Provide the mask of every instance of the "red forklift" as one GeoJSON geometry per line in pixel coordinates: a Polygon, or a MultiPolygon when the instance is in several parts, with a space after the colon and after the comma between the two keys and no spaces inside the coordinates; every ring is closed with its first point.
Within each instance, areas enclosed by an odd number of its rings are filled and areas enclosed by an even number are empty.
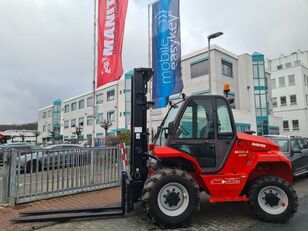
{"type": "MultiPolygon", "coordinates": [[[[213,95],[202,95],[186,97],[182,94],[182,99],[175,103],[170,103],[170,108],[155,136],[154,143],[148,146],[147,111],[153,103],[147,101],[147,85],[153,74],[152,69],[146,68],[134,69],[134,76],[132,80],[131,141],[130,172],[122,172],[122,202],[120,206],[112,207],[43,211],[28,211],[20,213],[25,217],[15,218],[12,222],[63,221],[80,218],[95,217],[108,217],[123,216],[134,210],[134,203],[142,201],[145,211],[155,224],[165,227],[179,227],[189,222],[193,215],[200,207],[200,192],[205,191],[209,196],[209,203],[228,202],[246,202],[258,219],[269,222],[284,222],[291,218],[297,210],[298,204],[298,198],[292,186],[292,169],[290,161],[282,153],[277,145],[265,138],[237,132],[228,97],[213,95]]],[[[228,89],[224,89],[227,95],[228,89]]]]}

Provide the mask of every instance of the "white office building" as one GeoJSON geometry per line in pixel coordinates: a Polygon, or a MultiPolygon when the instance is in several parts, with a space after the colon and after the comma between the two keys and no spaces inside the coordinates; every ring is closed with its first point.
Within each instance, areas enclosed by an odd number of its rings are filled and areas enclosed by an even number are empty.
{"type": "Polygon", "coordinates": [[[92,139],[93,122],[95,125],[95,137],[101,141],[105,137],[104,130],[100,125],[104,120],[110,121],[112,125],[108,131],[108,134],[116,134],[118,131],[127,130],[130,119],[130,109],[126,109],[130,103],[131,99],[130,92],[130,88],[132,72],[128,72],[121,80],[110,83],[96,89],[95,94],[95,103],[96,107],[95,112],[95,121],[93,114],[93,92],[88,92],[62,101],[58,100],[54,101],[52,105],[43,108],[38,111],[38,129],[41,133],[39,138],[39,142],[46,143],[56,142],[77,140],[76,129],[81,129],[81,133],[80,140],[85,140],[90,144],[92,139]]]}
{"type": "Polygon", "coordinates": [[[282,117],[283,121],[283,127],[282,134],[308,137],[308,64],[308,51],[301,51],[299,50],[289,55],[285,55],[281,54],[280,57],[271,60],[267,62],[267,68],[271,73],[272,102],[274,115],[277,116],[282,117]]]}
{"type": "MultiPolygon", "coordinates": [[[[211,64],[212,94],[223,95],[224,84],[230,84],[231,90],[229,95],[235,99],[232,107],[237,129],[239,131],[245,131],[249,130],[258,132],[258,135],[273,134],[279,134],[282,128],[281,118],[271,114],[271,110],[264,110],[262,105],[266,108],[270,108],[270,101],[268,97],[268,92],[267,79],[269,75],[265,73],[264,62],[264,56],[256,52],[252,55],[246,54],[236,55],[216,45],[211,46],[211,64]],[[266,99],[260,103],[259,97],[263,99],[263,95],[266,99]],[[256,57],[260,60],[257,62],[253,61],[256,57]],[[257,64],[258,71],[253,71],[257,64]],[[259,123],[266,120],[266,125],[259,123]],[[256,94],[257,90],[263,94],[256,94]]],[[[192,95],[209,94],[208,55],[208,49],[206,48],[182,57],[182,76],[184,84],[183,94],[192,95]]],[[[152,122],[154,130],[160,123],[168,109],[156,109],[152,111],[152,122]]],[[[177,97],[173,95],[171,98],[177,97]]]]}
{"type": "MultiPolygon", "coordinates": [[[[130,71],[124,75],[121,79],[96,89],[96,109],[95,113],[96,121],[93,120],[93,101],[92,92],[88,92],[62,101],[57,99],[52,105],[39,110],[38,120],[38,128],[41,133],[39,142],[50,142],[53,138],[58,141],[76,139],[75,129],[82,127],[82,133],[80,139],[90,142],[92,135],[92,124],[95,123],[95,128],[96,132],[95,137],[101,140],[105,137],[104,130],[99,125],[102,121],[107,120],[112,122],[112,126],[107,133],[114,134],[120,131],[129,129],[130,124],[131,80],[134,72],[130,71]]],[[[261,67],[256,77],[253,72],[253,56],[248,54],[236,55],[218,46],[213,45],[211,49],[211,58],[212,94],[223,95],[223,88],[226,83],[230,84],[231,90],[229,95],[235,99],[232,105],[237,129],[239,131],[257,131],[261,134],[277,134],[282,129],[278,126],[282,126],[281,118],[273,116],[270,110],[266,110],[262,115],[262,124],[257,126],[257,112],[261,110],[256,103],[255,95],[256,91],[260,89],[264,90],[263,94],[266,98],[266,107],[269,108],[268,90],[262,86],[254,86],[256,78],[260,78],[266,82],[269,75],[265,73],[264,64],[264,60],[261,67]],[[265,125],[267,126],[266,133],[261,132],[265,125]],[[273,131],[269,127],[275,128],[273,131]],[[265,113],[268,118],[265,118],[265,113]]],[[[209,94],[208,61],[207,48],[201,50],[182,57],[182,75],[184,87],[183,92],[187,95],[192,95],[209,94]]],[[[150,121],[154,134],[164,117],[169,107],[160,109],[152,109],[150,121]]],[[[176,95],[169,97],[175,99],[176,95]]],[[[260,61],[255,65],[261,65],[260,61]]]]}

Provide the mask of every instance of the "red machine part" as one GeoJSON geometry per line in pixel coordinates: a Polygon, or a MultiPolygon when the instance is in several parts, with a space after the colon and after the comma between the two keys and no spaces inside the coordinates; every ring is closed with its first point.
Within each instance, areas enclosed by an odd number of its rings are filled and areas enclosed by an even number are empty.
{"type": "Polygon", "coordinates": [[[242,133],[238,133],[237,139],[222,169],[214,173],[205,173],[200,167],[196,159],[190,155],[175,149],[168,147],[155,147],[154,152],[157,157],[161,159],[176,158],[182,158],[190,162],[194,170],[189,172],[193,177],[199,186],[199,188],[205,190],[208,194],[212,196],[209,200],[211,202],[236,201],[249,201],[246,197],[241,195],[248,182],[260,176],[268,175],[281,177],[292,184],[291,163],[281,152],[278,146],[269,140],[263,137],[254,136],[242,133]]]}

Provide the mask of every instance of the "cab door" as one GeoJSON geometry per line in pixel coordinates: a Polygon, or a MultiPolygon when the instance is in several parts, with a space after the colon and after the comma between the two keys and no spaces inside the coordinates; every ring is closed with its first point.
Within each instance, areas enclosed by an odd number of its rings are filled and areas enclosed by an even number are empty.
{"type": "Polygon", "coordinates": [[[226,99],[222,97],[202,96],[196,96],[190,98],[182,110],[182,114],[177,119],[175,123],[175,128],[173,136],[170,142],[170,146],[194,157],[197,161],[204,172],[214,172],[219,170],[222,166],[232,147],[233,143],[232,141],[235,139],[234,126],[231,110],[226,99]]]}
{"type": "Polygon", "coordinates": [[[295,175],[299,174],[301,171],[303,167],[302,158],[302,154],[301,147],[299,143],[297,138],[291,138],[290,143],[291,148],[290,151],[290,158],[292,163],[293,173],[295,175]]]}

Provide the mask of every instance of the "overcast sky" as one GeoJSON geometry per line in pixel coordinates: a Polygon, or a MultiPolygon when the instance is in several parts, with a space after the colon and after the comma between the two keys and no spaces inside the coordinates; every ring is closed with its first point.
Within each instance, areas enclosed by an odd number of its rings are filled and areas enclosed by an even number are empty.
{"type": "MultiPolygon", "coordinates": [[[[85,92],[90,90],[93,73],[93,0],[0,0],[0,124],[31,122],[37,120],[37,109],[49,105],[57,98],[65,99],[85,92]]],[[[206,47],[206,35],[218,31],[223,31],[225,35],[216,39],[214,43],[237,54],[250,53],[257,51],[265,54],[268,59],[278,57],[281,53],[288,54],[299,49],[308,51],[308,0],[181,0],[181,15],[182,55],[206,47]]],[[[147,4],[153,1],[141,0],[129,0],[123,50],[123,60],[125,72],[134,67],[147,66],[148,49],[147,4]]]]}

